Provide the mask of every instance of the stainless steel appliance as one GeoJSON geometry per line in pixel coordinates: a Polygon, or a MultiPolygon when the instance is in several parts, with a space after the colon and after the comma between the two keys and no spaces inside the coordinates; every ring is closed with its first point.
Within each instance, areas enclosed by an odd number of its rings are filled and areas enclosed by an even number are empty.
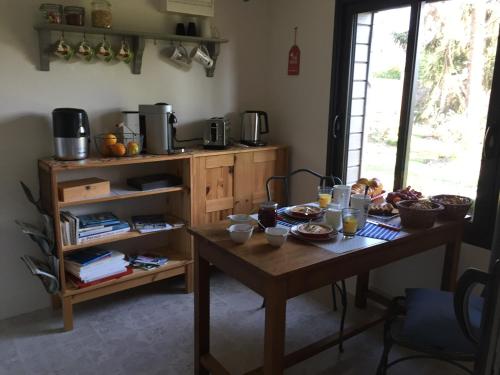
{"type": "Polygon", "coordinates": [[[143,137],[143,150],[148,153],[157,155],[178,153],[184,151],[184,149],[175,147],[174,144],[175,133],[174,124],[177,121],[173,112],[171,105],[164,103],[158,103],[154,105],[139,105],[139,112],[140,132],[143,137]]]}
{"type": "Polygon", "coordinates": [[[67,108],[58,108],[53,110],[52,114],[55,154],[55,158],[59,160],[81,160],[87,158],[89,153],[90,137],[90,128],[87,114],[83,109],[67,108]]]}
{"type": "Polygon", "coordinates": [[[266,145],[266,143],[261,139],[261,135],[269,133],[269,125],[268,116],[266,112],[260,111],[245,111],[241,116],[241,143],[253,147],[266,145]]]}
{"type": "Polygon", "coordinates": [[[215,117],[207,120],[205,129],[204,134],[204,148],[209,149],[224,149],[231,145],[230,144],[231,125],[229,120],[223,117],[215,117]]]}

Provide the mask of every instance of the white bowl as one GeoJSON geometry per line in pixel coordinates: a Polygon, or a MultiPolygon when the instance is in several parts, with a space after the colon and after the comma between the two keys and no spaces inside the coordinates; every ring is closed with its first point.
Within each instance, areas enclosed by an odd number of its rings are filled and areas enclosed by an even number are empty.
{"type": "Polygon", "coordinates": [[[242,214],[237,214],[233,215],[230,215],[226,217],[231,221],[231,224],[248,224],[250,225],[254,223],[255,221],[250,215],[242,214]]]}
{"type": "Polygon", "coordinates": [[[270,245],[274,246],[275,247],[280,247],[284,244],[289,233],[289,229],[287,228],[275,227],[269,227],[265,229],[265,234],[266,238],[270,245]]]}
{"type": "Polygon", "coordinates": [[[246,224],[235,224],[233,225],[232,225],[228,228],[227,229],[229,233],[231,240],[236,243],[240,243],[240,244],[244,243],[250,239],[252,235],[254,227],[252,225],[246,224]]]}

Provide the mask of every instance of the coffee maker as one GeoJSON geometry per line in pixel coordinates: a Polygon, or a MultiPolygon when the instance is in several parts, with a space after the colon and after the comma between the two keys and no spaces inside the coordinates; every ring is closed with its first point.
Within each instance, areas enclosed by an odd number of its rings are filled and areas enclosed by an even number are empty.
{"type": "Polygon", "coordinates": [[[143,150],[148,153],[160,155],[177,153],[185,151],[181,148],[174,147],[175,131],[174,125],[177,121],[173,112],[171,105],[164,103],[158,103],[153,105],[139,105],[139,116],[140,132],[143,137],[143,150]]]}
{"type": "Polygon", "coordinates": [[[52,111],[55,158],[59,160],[81,160],[87,158],[89,153],[90,137],[90,133],[89,122],[87,114],[84,110],[72,108],[57,108],[52,111]]]}

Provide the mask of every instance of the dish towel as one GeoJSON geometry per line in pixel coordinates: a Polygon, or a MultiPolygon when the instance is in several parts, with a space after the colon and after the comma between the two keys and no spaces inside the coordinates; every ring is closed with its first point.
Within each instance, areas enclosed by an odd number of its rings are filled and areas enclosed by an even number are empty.
{"type": "Polygon", "coordinates": [[[364,228],[356,232],[357,235],[372,238],[384,240],[388,241],[392,240],[396,238],[400,232],[381,227],[371,223],[366,223],[364,228]]]}

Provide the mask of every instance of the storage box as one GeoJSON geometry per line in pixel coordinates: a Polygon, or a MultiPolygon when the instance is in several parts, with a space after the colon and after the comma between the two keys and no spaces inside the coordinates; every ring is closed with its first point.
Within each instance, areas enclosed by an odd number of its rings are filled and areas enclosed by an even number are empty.
{"type": "Polygon", "coordinates": [[[70,202],[93,198],[105,195],[110,193],[110,181],[98,178],[87,178],[85,179],[75,180],[58,183],[58,189],[59,201],[66,202],[70,202]]]}

